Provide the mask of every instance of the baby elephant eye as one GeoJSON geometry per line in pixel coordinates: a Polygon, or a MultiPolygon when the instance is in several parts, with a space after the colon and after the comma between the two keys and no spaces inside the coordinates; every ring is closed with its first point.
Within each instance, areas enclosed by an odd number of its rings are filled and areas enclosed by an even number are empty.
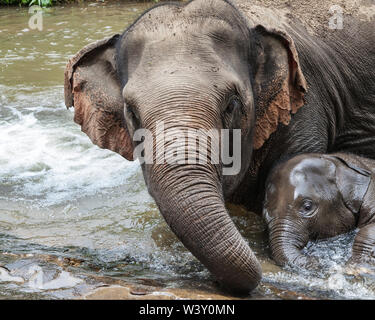
{"type": "Polygon", "coordinates": [[[311,200],[305,200],[303,204],[303,209],[306,211],[308,211],[312,209],[312,205],[313,205],[311,200]]]}
{"type": "Polygon", "coordinates": [[[310,199],[304,199],[301,205],[300,212],[300,213],[304,215],[308,215],[314,212],[315,210],[315,206],[312,200],[310,199]]]}

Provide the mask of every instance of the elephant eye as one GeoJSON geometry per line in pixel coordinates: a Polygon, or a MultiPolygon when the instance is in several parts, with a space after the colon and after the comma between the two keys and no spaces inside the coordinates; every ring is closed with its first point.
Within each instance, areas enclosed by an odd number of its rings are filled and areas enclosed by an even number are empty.
{"type": "Polygon", "coordinates": [[[137,115],[134,110],[130,105],[126,104],[125,109],[125,118],[129,120],[127,121],[130,121],[134,128],[138,128],[140,124],[140,121],[137,115]]]}
{"type": "Polygon", "coordinates": [[[235,110],[241,107],[241,103],[240,99],[236,96],[232,96],[229,100],[227,107],[225,111],[228,113],[232,113],[235,110]]]}
{"type": "Polygon", "coordinates": [[[299,212],[303,215],[306,216],[313,215],[311,214],[315,212],[316,207],[314,203],[311,199],[304,199],[302,202],[299,212]]]}

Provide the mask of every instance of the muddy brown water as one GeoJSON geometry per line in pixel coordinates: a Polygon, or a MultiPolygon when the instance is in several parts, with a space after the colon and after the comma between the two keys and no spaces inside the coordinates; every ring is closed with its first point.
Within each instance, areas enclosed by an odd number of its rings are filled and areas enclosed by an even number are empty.
{"type": "MultiPolygon", "coordinates": [[[[115,153],[96,148],[73,121],[73,110],[65,110],[63,95],[63,72],[67,60],[86,44],[121,31],[151,4],[86,3],[43,10],[42,31],[30,29],[28,8],[0,8],[0,266],[0,298],[35,299],[55,299],[80,297],[103,285],[129,283],[161,288],[176,288],[204,292],[206,297],[222,294],[208,272],[182,245],[170,231],[147,192],[138,163],[126,161],[115,153]]],[[[343,272],[343,264],[349,256],[354,233],[316,244],[309,244],[308,253],[319,256],[327,267],[318,274],[306,271],[280,270],[269,258],[266,228],[261,219],[240,207],[229,205],[229,209],[237,226],[261,261],[264,273],[262,283],[249,298],[284,299],[336,298],[375,298],[375,290],[372,276],[349,276],[343,272]]]]}

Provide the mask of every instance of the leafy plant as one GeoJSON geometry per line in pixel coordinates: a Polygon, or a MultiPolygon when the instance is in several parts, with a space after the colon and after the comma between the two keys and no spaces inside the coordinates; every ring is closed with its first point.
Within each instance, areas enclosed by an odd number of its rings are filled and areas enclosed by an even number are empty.
{"type": "MultiPolygon", "coordinates": [[[[53,5],[59,4],[66,2],[75,2],[86,1],[84,0],[0,0],[0,6],[3,5],[16,5],[23,6],[27,5],[31,6],[34,5],[38,5],[41,7],[49,7],[53,5]]],[[[148,2],[152,2],[157,3],[163,0],[128,0],[126,1],[148,2]]],[[[97,0],[100,1],[105,2],[105,0],[97,0]]]]}
{"type": "Polygon", "coordinates": [[[52,4],[53,0],[30,0],[32,1],[28,0],[21,0],[22,2],[25,1],[27,2],[30,1],[29,6],[33,5],[34,4],[39,3],[37,4],[41,7],[45,7],[52,6],[52,4]]]}
{"type": "Polygon", "coordinates": [[[56,4],[56,0],[0,0],[0,5],[19,5],[21,6],[28,5],[30,6],[36,4],[40,6],[41,7],[47,7],[52,6],[55,2],[56,4]]]}

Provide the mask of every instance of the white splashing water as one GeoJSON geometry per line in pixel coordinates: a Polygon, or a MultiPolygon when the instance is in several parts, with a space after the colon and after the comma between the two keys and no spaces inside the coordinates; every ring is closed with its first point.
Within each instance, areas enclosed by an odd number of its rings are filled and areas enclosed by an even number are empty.
{"type": "Polygon", "coordinates": [[[291,270],[287,268],[283,271],[275,273],[268,273],[264,275],[265,282],[277,283],[297,291],[300,289],[304,292],[308,291],[327,298],[364,299],[375,299],[375,293],[372,287],[373,281],[370,281],[370,286],[366,285],[365,281],[358,281],[348,274],[345,264],[351,255],[351,249],[356,231],[353,232],[317,242],[310,242],[303,251],[304,254],[314,256],[318,258],[323,267],[319,272],[307,270],[291,270]]]}
{"type": "Polygon", "coordinates": [[[24,281],[25,280],[21,277],[11,275],[9,271],[6,269],[2,267],[0,267],[0,282],[10,282],[23,283],[24,281]]]}
{"type": "Polygon", "coordinates": [[[135,162],[130,162],[115,153],[95,147],[87,136],[81,133],[79,125],[73,122],[73,111],[68,112],[61,100],[62,87],[56,87],[50,92],[44,92],[30,93],[26,96],[17,94],[17,101],[6,101],[3,94],[0,103],[0,115],[2,115],[0,122],[0,184],[8,188],[6,193],[0,191],[0,197],[7,198],[21,198],[30,199],[44,205],[50,205],[73,199],[82,194],[93,195],[98,191],[103,192],[108,188],[118,186],[125,183],[127,178],[139,169],[139,164],[135,162]],[[39,102],[36,106],[34,101],[39,102]]]}
{"type": "Polygon", "coordinates": [[[44,272],[41,267],[37,265],[30,266],[29,273],[31,276],[28,282],[28,286],[32,289],[41,290],[54,290],[58,289],[75,287],[77,285],[83,283],[82,279],[73,276],[68,272],[62,270],[56,278],[49,281],[44,281],[44,272]]]}

